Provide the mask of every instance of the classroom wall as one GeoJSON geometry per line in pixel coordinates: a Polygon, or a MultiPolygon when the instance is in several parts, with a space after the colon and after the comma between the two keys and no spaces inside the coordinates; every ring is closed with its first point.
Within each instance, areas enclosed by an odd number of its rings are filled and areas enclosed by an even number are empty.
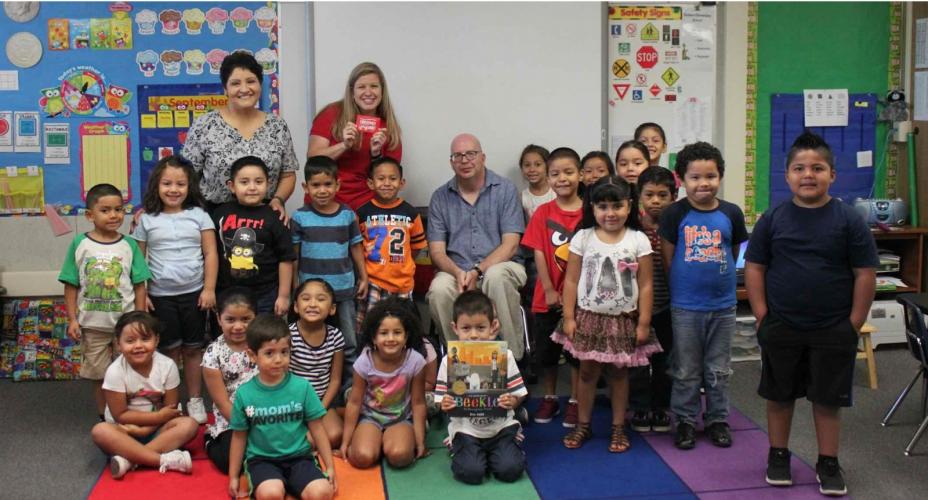
{"type": "Polygon", "coordinates": [[[448,159],[450,140],[459,132],[472,132],[481,140],[489,169],[518,180],[518,155],[526,144],[534,142],[550,148],[568,144],[582,153],[600,148],[602,121],[602,3],[409,3],[328,2],[315,4],[315,60],[317,109],[343,96],[348,74],[358,62],[370,60],[382,67],[387,79],[391,98],[403,129],[404,147],[403,162],[407,170],[406,198],[415,205],[427,205],[432,192],[453,175],[448,159]]]}
{"type": "MultiPolygon", "coordinates": [[[[292,130],[297,156],[305,155],[311,118],[325,104],[341,97],[350,69],[363,60],[374,60],[384,69],[404,134],[404,163],[410,172],[406,197],[415,205],[426,205],[432,191],[453,175],[447,159],[450,140],[457,132],[470,131],[481,137],[489,167],[522,185],[516,164],[521,147],[532,141],[550,146],[570,145],[582,153],[600,147],[603,121],[604,9],[602,3],[328,3],[282,3],[280,61],[282,114],[292,130]]],[[[737,204],[744,203],[743,161],[747,3],[723,3],[719,5],[719,84],[716,138],[729,166],[723,181],[723,197],[737,204]]],[[[0,216],[0,283],[15,295],[40,295],[61,293],[55,277],[73,234],[54,238],[44,217],[14,218],[0,216]]],[[[90,227],[83,217],[65,217],[76,231],[87,231],[90,227]]],[[[290,210],[301,206],[300,188],[288,202],[290,210]]]]}

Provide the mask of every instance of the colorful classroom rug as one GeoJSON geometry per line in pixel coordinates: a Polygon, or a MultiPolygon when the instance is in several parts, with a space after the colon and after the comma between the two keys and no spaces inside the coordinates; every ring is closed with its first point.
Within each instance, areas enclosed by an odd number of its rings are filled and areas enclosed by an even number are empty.
{"type": "MultiPolygon", "coordinates": [[[[677,450],[672,443],[672,434],[630,433],[632,448],[625,454],[612,454],[607,451],[611,414],[607,402],[597,401],[593,416],[594,437],[578,450],[566,450],[560,442],[565,430],[558,419],[546,425],[531,424],[526,427],[524,447],[528,463],[527,474],[514,483],[504,483],[489,477],[482,485],[472,486],[455,481],[450,470],[450,457],[442,442],[447,432],[443,425],[433,425],[426,438],[431,454],[410,468],[399,470],[385,465],[366,470],[357,470],[336,457],[338,499],[363,500],[413,500],[420,499],[467,500],[475,498],[524,500],[539,499],[610,499],[614,498],[675,500],[679,499],[732,500],[748,498],[755,500],[821,499],[813,468],[794,457],[792,465],[794,487],[773,489],[764,482],[768,444],[766,434],[734,408],[730,418],[734,445],[728,449],[715,448],[701,432],[697,434],[697,448],[690,451],[677,450]]],[[[216,469],[202,451],[202,431],[188,446],[194,458],[194,472],[190,475],[171,473],[161,475],[155,470],[134,470],[119,481],[113,480],[106,467],[88,497],[93,500],[126,499],[227,499],[227,477],[216,469]]],[[[538,401],[529,401],[529,410],[533,411],[538,401]]]]}

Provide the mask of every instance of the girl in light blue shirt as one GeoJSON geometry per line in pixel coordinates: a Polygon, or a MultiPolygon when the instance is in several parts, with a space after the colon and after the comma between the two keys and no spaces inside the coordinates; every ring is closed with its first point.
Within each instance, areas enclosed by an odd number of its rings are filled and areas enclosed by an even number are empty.
{"type": "Polygon", "coordinates": [[[180,156],[169,156],[160,160],[151,173],[143,200],[144,212],[133,234],[138,241],[140,249],[146,254],[153,277],[148,283],[148,309],[159,319],[163,328],[159,349],[172,358],[179,365],[194,368],[183,372],[189,398],[187,413],[201,424],[206,422],[207,416],[201,395],[202,385],[199,368],[202,357],[202,350],[206,343],[207,312],[216,305],[215,292],[218,264],[215,230],[212,220],[202,208],[202,201],[192,164],[180,156]]]}

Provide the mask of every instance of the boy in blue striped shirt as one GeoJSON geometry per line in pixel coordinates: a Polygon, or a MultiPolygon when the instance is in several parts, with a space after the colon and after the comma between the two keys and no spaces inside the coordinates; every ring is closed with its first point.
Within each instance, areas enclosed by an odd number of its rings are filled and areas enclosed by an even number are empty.
{"type": "Polygon", "coordinates": [[[346,205],[341,204],[334,199],[339,187],[337,176],[337,164],[331,158],[324,156],[315,156],[307,159],[304,169],[305,181],[302,186],[312,202],[294,213],[291,219],[292,240],[299,255],[298,272],[299,283],[311,278],[321,278],[331,285],[335,293],[335,303],[339,326],[345,338],[345,366],[351,366],[357,357],[356,322],[355,298],[367,298],[368,278],[365,266],[361,235],[355,213],[346,205]]]}

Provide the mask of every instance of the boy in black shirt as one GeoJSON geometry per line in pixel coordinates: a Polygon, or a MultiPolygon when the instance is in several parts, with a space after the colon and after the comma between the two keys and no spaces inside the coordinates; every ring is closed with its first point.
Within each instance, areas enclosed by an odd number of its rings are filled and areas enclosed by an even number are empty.
{"type": "Polygon", "coordinates": [[[770,446],[766,479],[773,486],[792,485],[788,444],[795,399],[805,396],[812,402],[819,452],[816,468],[821,494],[840,496],[848,492],[837,458],[840,428],[839,408],[851,406],[851,392],[859,330],[866,319],[875,292],[875,269],[878,264],[875,242],[866,224],[852,207],[830,196],[829,189],[836,176],[831,150],[821,137],[805,132],[797,138],[788,155],[786,180],[793,194],[792,199],[768,210],[755,226],[746,254],[745,280],[750,303],[758,324],[757,336],[762,350],[762,373],[758,393],[766,399],[770,446]]]}

